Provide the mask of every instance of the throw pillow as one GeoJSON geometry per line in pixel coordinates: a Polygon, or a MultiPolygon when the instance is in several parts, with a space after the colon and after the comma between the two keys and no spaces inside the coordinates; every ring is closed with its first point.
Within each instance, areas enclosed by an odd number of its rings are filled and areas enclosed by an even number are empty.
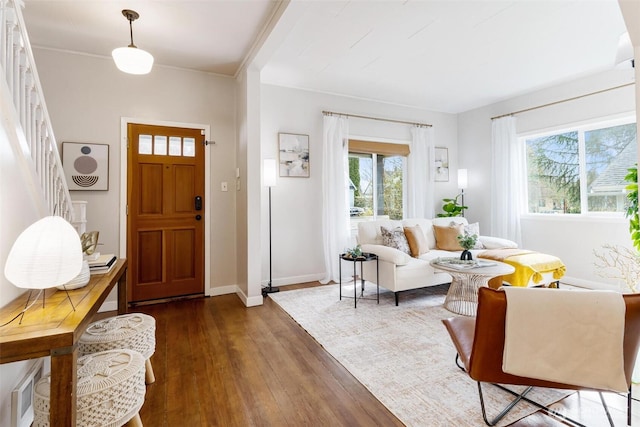
{"type": "Polygon", "coordinates": [[[441,250],[454,251],[462,251],[463,249],[460,245],[456,236],[464,234],[464,224],[454,224],[456,225],[442,226],[433,225],[436,243],[436,247],[441,250]]]}
{"type": "Polygon", "coordinates": [[[410,249],[410,253],[412,257],[418,257],[423,254],[428,252],[429,249],[427,240],[422,229],[418,224],[414,226],[410,226],[404,227],[404,232],[410,249]]]}
{"type": "Polygon", "coordinates": [[[401,251],[407,254],[410,254],[410,250],[404,231],[402,227],[397,227],[392,229],[382,226],[381,227],[381,231],[383,243],[384,246],[392,247],[401,251]]]}
{"type": "MultiPolygon", "coordinates": [[[[464,226],[464,232],[469,235],[473,235],[480,236],[479,223],[478,222],[474,223],[468,224],[464,226]]],[[[485,248],[481,241],[478,238],[475,245],[472,249],[483,249],[485,248]]],[[[450,224],[454,224],[453,222],[450,224]]]]}

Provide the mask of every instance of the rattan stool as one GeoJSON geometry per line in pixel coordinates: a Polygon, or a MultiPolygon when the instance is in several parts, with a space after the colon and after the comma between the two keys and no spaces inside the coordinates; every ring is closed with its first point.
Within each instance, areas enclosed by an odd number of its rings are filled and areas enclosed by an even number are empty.
{"type": "Polygon", "coordinates": [[[146,383],[151,385],[155,380],[150,358],[155,351],[155,319],[151,316],[140,313],[132,313],[108,318],[90,324],[85,332],[81,337],[78,344],[79,355],[84,355],[112,349],[129,349],[138,351],[146,359],[146,383]]]}
{"type": "MultiPolygon", "coordinates": [[[[146,389],[145,384],[145,365],[144,358],[139,352],[126,349],[119,349],[96,353],[78,358],[77,365],[77,409],[76,422],[78,427],[118,427],[127,424],[131,426],[143,426],[138,413],[144,402],[146,389]]],[[[33,427],[47,427],[51,424],[49,418],[50,408],[50,375],[39,380],[34,388],[34,418],[33,427]]]]}

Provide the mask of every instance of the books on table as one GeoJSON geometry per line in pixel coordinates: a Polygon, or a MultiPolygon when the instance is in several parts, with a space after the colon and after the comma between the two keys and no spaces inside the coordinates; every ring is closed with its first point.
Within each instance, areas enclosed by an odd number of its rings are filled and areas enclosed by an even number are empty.
{"type": "Polygon", "coordinates": [[[114,254],[102,254],[94,260],[88,261],[90,272],[92,274],[101,274],[108,273],[113,267],[116,264],[117,258],[114,254]]]}

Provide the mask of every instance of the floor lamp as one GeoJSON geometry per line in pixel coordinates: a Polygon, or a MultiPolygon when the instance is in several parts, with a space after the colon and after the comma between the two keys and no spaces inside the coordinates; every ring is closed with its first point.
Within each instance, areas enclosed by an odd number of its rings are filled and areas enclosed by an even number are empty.
{"type": "MultiPolygon", "coordinates": [[[[458,169],[458,187],[461,191],[461,205],[464,206],[464,189],[466,189],[468,184],[468,180],[467,169],[458,169]]],[[[464,216],[464,208],[461,212],[461,216],[465,217],[464,216]]]]}
{"type": "Polygon", "coordinates": [[[268,187],[269,207],[269,281],[267,287],[262,288],[262,294],[264,298],[270,293],[279,292],[279,288],[272,286],[272,238],[271,215],[271,188],[276,185],[277,166],[275,159],[264,159],[263,172],[263,184],[268,187]]]}

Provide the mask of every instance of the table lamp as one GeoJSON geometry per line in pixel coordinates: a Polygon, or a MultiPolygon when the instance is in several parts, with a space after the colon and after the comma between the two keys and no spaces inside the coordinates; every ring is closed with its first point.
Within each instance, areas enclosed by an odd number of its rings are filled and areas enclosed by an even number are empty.
{"type": "Polygon", "coordinates": [[[61,216],[47,216],[35,222],[22,232],[14,243],[8,255],[5,266],[5,276],[15,287],[33,290],[42,290],[59,286],[64,284],[75,278],[81,271],[83,257],[81,243],[78,234],[72,225],[61,216]]]}

